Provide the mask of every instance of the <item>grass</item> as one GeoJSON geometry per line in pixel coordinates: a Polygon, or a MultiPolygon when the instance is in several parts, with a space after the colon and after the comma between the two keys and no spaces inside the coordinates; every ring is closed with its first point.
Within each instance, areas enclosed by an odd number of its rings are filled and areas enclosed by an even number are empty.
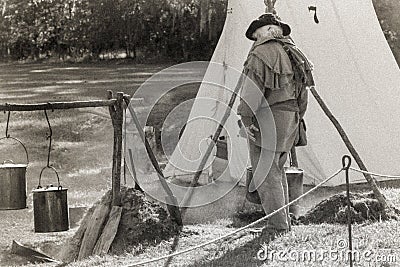
{"type": "MultiPolygon", "coordinates": [[[[73,110],[48,112],[53,130],[53,148],[51,152],[51,162],[59,171],[62,185],[68,189],[69,206],[73,208],[92,206],[111,186],[112,128],[110,119],[97,114],[107,114],[107,109],[98,109],[94,112],[87,110],[73,110]]],[[[140,65],[123,65],[97,63],[89,65],[81,64],[59,65],[45,64],[2,64],[0,78],[0,102],[37,102],[91,99],[105,99],[106,90],[133,92],[151,74],[166,66],[140,65]]],[[[22,113],[12,112],[9,134],[18,138],[27,146],[30,159],[27,175],[28,189],[28,209],[17,211],[0,211],[0,265],[14,264],[30,266],[23,259],[7,254],[13,239],[37,247],[54,256],[68,238],[73,235],[76,228],[66,232],[46,234],[34,234],[33,229],[32,190],[37,186],[40,170],[46,165],[48,141],[45,136],[48,130],[43,112],[22,113]]],[[[150,247],[136,247],[122,255],[109,255],[102,257],[93,257],[83,261],[69,264],[68,266],[122,266],[182,250],[228,233],[234,230],[232,219],[227,219],[208,224],[186,225],[179,236],[150,247]]],[[[170,266],[262,266],[268,263],[256,259],[257,254],[264,241],[248,233],[173,258],[168,262],[170,266]]],[[[300,252],[307,250],[334,249],[338,241],[347,237],[346,226],[325,224],[293,227],[293,231],[271,243],[269,250],[282,250],[289,249],[300,252]]],[[[396,254],[400,263],[400,251],[396,250],[400,247],[400,224],[396,221],[354,225],[354,236],[357,241],[358,249],[364,251],[368,249],[381,254],[396,254]]],[[[160,101],[157,107],[152,113],[150,123],[157,123],[174,107],[170,103],[178,103],[195,95],[197,86],[193,85],[183,87],[160,101]]],[[[267,266],[345,266],[343,262],[328,260],[321,262],[284,262],[276,260],[269,261],[267,266]]],[[[0,146],[0,161],[11,157],[15,161],[23,160],[23,150],[15,144],[4,144],[0,146]]],[[[385,195],[396,207],[400,207],[400,189],[388,188],[382,191],[385,195]]],[[[364,260],[354,266],[397,266],[393,263],[370,264],[364,260]]],[[[54,183],[54,178],[50,172],[43,177],[43,184],[54,183]]],[[[5,128],[6,114],[0,122],[0,130],[5,128]]],[[[161,266],[167,264],[164,260],[148,266],[161,266]]],[[[42,264],[42,266],[55,266],[55,264],[42,264]]],[[[127,175],[128,183],[132,180],[127,175]]]]}
{"type": "Polygon", "coordinates": [[[131,94],[151,75],[167,66],[168,65],[158,65],[160,66],[141,64],[111,64],[106,63],[88,64],[27,64],[9,63],[0,65],[2,71],[0,75],[1,97],[3,101],[14,102],[16,98],[20,102],[36,102],[39,100],[45,102],[49,101],[78,99],[97,98],[104,99],[106,95],[106,90],[121,91],[131,94]]]}
{"type": "MultiPolygon", "coordinates": [[[[347,266],[346,259],[339,258],[347,251],[342,245],[347,239],[347,227],[342,225],[326,224],[319,225],[295,226],[292,231],[280,238],[273,241],[268,247],[270,255],[274,251],[284,253],[291,253],[291,258],[276,256],[275,260],[263,261],[257,259],[257,253],[265,242],[260,238],[249,234],[236,236],[236,238],[219,242],[191,252],[174,257],[169,262],[170,266],[301,266],[347,266]],[[321,253],[330,251],[334,254],[326,256],[324,260],[313,260],[313,253],[321,253]],[[296,255],[300,255],[299,261],[289,260],[296,259],[296,255]],[[301,260],[301,255],[305,255],[305,260],[301,260]],[[339,255],[337,260],[335,255],[339,255]]],[[[234,230],[230,227],[232,220],[221,220],[210,224],[185,226],[177,241],[173,239],[152,247],[147,248],[138,255],[134,251],[118,256],[93,257],[84,261],[73,263],[67,266],[126,266],[135,262],[139,262],[168,254],[172,251],[179,251],[191,247],[218,237],[234,230]]],[[[400,259],[400,223],[396,221],[387,221],[385,222],[358,224],[353,226],[353,239],[354,249],[363,256],[353,266],[398,266],[400,259]],[[371,262],[382,258],[387,257],[386,262],[371,262]],[[392,262],[395,255],[397,262],[392,262]]],[[[384,189],[383,192],[392,203],[398,203],[400,189],[384,189]]],[[[145,266],[165,266],[166,260],[162,260],[145,266]]]]}

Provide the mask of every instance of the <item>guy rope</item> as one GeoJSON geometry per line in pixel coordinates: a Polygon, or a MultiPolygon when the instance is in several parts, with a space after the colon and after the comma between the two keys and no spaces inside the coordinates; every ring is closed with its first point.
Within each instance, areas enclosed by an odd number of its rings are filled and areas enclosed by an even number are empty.
{"type": "MultiPolygon", "coordinates": [[[[184,254],[185,254],[203,247],[205,247],[223,240],[230,238],[234,238],[235,235],[248,229],[264,221],[293,204],[297,202],[321,187],[329,181],[339,175],[340,173],[345,172],[346,181],[347,189],[346,188],[347,196],[347,220],[349,243],[349,250],[352,250],[352,228],[351,208],[349,180],[349,170],[364,173],[364,171],[351,167],[351,156],[345,155],[342,159],[342,168],[338,170],[330,176],[308,191],[292,201],[271,213],[251,223],[219,237],[186,249],[173,253],[155,258],[133,263],[125,266],[126,267],[131,267],[144,265],[167,259],[184,254]]],[[[396,178],[400,178],[400,176],[390,175],[386,175],[369,172],[368,174],[375,176],[387,177],[396,178]]],[[[350,257],[350,266],[352,266],[354,258],[350,257]]]]}
{"type": "Polygon", "coordinates": [[[137,266],[144,265],[166,259],[193,251],[198,249],[215,243],[231,237],[255,225],[264,221],[295,203],[316,190],[335,177],[345,170],[345,167],[343,167],[314,187],[308,191],[292,201],[269,214],[247,225],[237,229],[229,233],[208,241],[189,248],[166,255],[151,259],[133,263],[124,267],[132,267],[137,266]]]}

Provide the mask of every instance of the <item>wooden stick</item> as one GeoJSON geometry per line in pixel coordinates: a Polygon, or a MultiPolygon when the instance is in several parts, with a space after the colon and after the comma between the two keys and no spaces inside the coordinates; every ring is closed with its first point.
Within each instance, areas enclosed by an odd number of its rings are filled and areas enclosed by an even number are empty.
{"type": "Polygon", "coordinates": [[[48,110],[71,109],[78,108],[101,107],[107,107],[115,105],[117,99],[111,99],[107,100],[96,100],[82,101],[60,102],[53,102],[33,104],[0,104],[0,111],[35,111],[48,110]]]}
{"type": "Polygon", "coordinates": [[[193,193],[193,189],[197,184],[200,177],[206,164],[208,159],[212,152],[215,144],[216,144],[225,124],[228,119],[230,114],[230,110],[231,110],[235,102],[237,96],[241,87],[243,79],[245,78],[244,74],[242,73],[237,84],[235,89],[232,93],[230,100],[223,116],[219,125],[216,130],[216,131],[212,137],[212,141],[208,147],[202,159],[191,183],[188,191],[185,196],[186,196],[183,201],[183,207],[181,212],[183,217],[186,212],[187,208],[185,206],[189,203],[193,193]]]}
{"type": "Polygon", "coordinates": [[[117,233],[118,228],[122,213],[122,207],[114,206],[113,206],[110,212],[109,218],[102,232],[100,237],[97,242],[94,248],[92,255],[104,255],[108,253],[114,240],[117,233]]]}
{"type": "Polygon", "coordinates": [[[151,162],[155,169],[158,175],[159,180],[164,190],[167,194],[169,201],[167,201],[174,204],[167,204],[168,210],[171,216],[175,221],[179,225],[183,225],[181,213],[178,206],[177,200],[172,191],[165,180],[165,177],[162,171],[154,154],[142,128],[141,128],[140,124],[133,107],[129,103],[129,96],[125,95],[124,98],[127,104],[134,123],[138,131],[140,137],[144,143],[147,152],[151,162]]]}
{"type": "Polygon", "coordinates": [[[109,215],[111,209],[109,205],[103,204],[99,204],[94,211],[91,218],[84,235],[80,249],[78,257],[78,261],[83,259],[92,255],[94,249],[98,239],[102,232],[105,223],[109,215]]]}
{"type": "MultiPolygon", "coordinates": [[[[338,121],[331,112],[313,86],[310,90],[316,100],[324,112],[333,124],[341,137],[343,141],[350,153],[362,171],[367,171],[366,167],[360,156],[352,144],[348,137],[343,128],[338,121]]],[[[364,175],[374,194],[376,198],[385,210],[391,210],[391,208],[388,204],[386,199],[379,189],[375,181],[370,174],[364,174],[364,175]]]]}
{"type": "Polygon", "coordinates": [[[58,257],[56,258],[60,258],[63,262],[71,262],[77,260],[82,242],[84,236],[89,224],[90,224],[93,213],[94,213],[95,208],[94,206],[88,210],[82,220],[80,224],[80,226],[73,236],[68,241],[63,247],[58,257]]]}
{"type": "MultiPolygon", "coordinates": [[[[123,93],[117,93],[117,98],[114,106],[110,106],[109,109],[112,120],[114,131],[113,159],[112,172],[112,191],[113,195],[112,206],[120,206],[120,195],[121,173],[122,155],[122,151],[123,113],[123,93]]],[[[112,92],[108,90],[108,98],[112,98],[112,92]]]]}
{"type": "Polygon", "coordinates": [[[276,11],[274,5],[275,7],[276,0],[264,0],[264,3],[266,6],[265,12],[268,13],[272,13],[276,14],[276,11]]]}

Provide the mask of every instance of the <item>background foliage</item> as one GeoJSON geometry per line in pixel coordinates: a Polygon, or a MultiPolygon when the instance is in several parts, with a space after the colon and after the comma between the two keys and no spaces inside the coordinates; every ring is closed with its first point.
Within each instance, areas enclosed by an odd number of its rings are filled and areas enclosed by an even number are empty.
{"type": "Polygon", "coordinates": [[[400,29],[400,16],[399,18],[400,10],[400,0],[372,0],[380,23],[383,31],[388,42],[396,59],[398,64],[400,65],[400,43],[399,39],[400,29]]]}
{"type": "Polygon", "coordinates": [[[3,0],[0,21],[0,56],[15,59],[35,59],[57,55],[61,58],[79,58],[85,56],[96,58],[103,53],[124,51],[128,57],[137,58],[139,54],[190,60],[194,57],[208,58],[217,41],[225,19],[226,1],[221,0],[75,0],[3,0]]]}
{"type": "MultiPolygon", "coordinates": [[[[97,59],[104,56],[115,57],[122,52],[128,57],[141,61],[152,59],[172,59],[181,61],[209,59],[221,33],[225,18],[227,0],[0,0],[0,58],[11,60],[37,59],[41,58],[56,57],[63,60],[68,59],[80,59],[84,58],[97,59]]],[[[375,5],[382,27],[396,57],[400,60],[400,50],[398,39],[398,33],[400,29],[400,22],[397,17],[400,12],[400,0],[374,0],[375,5]]]]}

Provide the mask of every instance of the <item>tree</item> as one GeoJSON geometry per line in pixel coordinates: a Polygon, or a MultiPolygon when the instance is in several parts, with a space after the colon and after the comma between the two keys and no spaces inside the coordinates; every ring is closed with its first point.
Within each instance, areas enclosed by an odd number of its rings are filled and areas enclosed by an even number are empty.
{"type": "Polygon", "coordinates": [[[400,48],[399,41],[398,37],[400,33],[400,22],[398,18],[398,14],[400,13],[400,1],[384,0],[372,0],[382,29],[396,59],[398,64],[400,65],[400,48]]]}
{"type": "Polygon", "coordinates": [[[128,57],[136,58],[139,51],[151,57],[169,58],[186,60],[193,59],[208,59],[218,39],[219,33],[222,29],[226,6],[226,0],[0,0],[2,4],[2,15],[0,19],[0,52],[3,56],[9,54],[16,59],[48,57],[57,55],[62,59],[89,55],[96,59],[104,52],[125,50],[128,57]]]}

